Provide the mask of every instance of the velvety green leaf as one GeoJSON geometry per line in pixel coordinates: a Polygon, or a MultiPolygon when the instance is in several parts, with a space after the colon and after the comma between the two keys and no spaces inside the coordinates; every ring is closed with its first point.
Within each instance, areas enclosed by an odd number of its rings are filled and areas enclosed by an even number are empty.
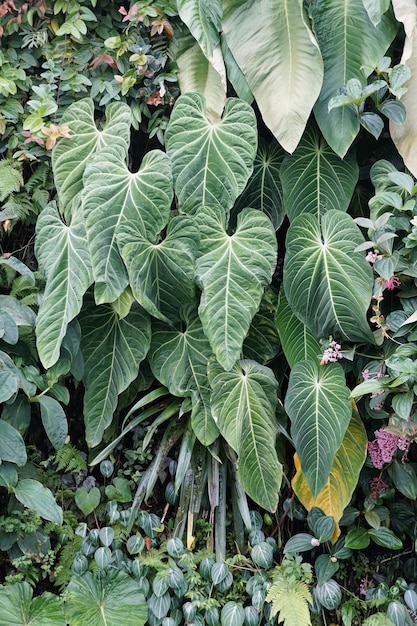
{"type": "Polygon", "coordinates": [[[8,313],[13,319],[17,326],[30,326],[34,327],[36,322],[36,315],[29,306],[27,306],[12,296],[8,295],[0,295],[0,310],[8,313]]]}
{"type": "Polygon", "coordinates": [[[5,487],[8,489],[11,487],[15,487],[18,481],[18,474],[14,464],[7,462],[2,460],[0,467],[0,486],[5,487]]]}
{"type": "Polygon", "coordinates": [[[369,532],[364,528],[359,528],[357,529],[353,529],[349,531],[346,537],[345,543],[345,547],[359,550],[367,548],[370,542],[369,532]]]}
{"type": "Polygon", "coordinates": [[[285,554],[289,553],[293,554],[301,552],[311,551],[314,545],[316,538],[312,535],[308,533],[297,533],[290,538],[285,545],[284,550],[285,554]]]}
{"type": "Polygon", "coordinates": [[[402,463],[395,459],[388,469],[392,481],[397,490],[406,497],[414,501],[417,497],[417,478],[416,473],[413,467],[410,463],[402,463]]]}
{"type": "Polygon", "coordinates": [[[193,213],[204,205],[221,205],[225,212],[230,209],[238,195],[242,192],[252,171],[257,144],[257,135],[255,115],[251,107],[243,101],[233,98],[227,99],[223,119],[215,125],[205,117],[205,98],[198,94],[186,94],[179,97],[174,107],[165,136],[168,155],[171,159],[175,188],[180,209],[187,213],[193,213]]]}
{"type": "Polygon", "coordinates": [[[210,445],[218,435],[218,430],[211,414],[210,401],[210,390],[207,375],[207,365],[212,354],[212,350],[203,330],[201,322],[194,309],[188,308],[183,311],[183,326],[176,328],[169,327],[160,323],[155,323],[153,327],[152,340],[148,358],[153,373],[169,390],[171,394],[178,396],[192,397],[192,408],[191,421],[194,432],[204,445],[210,445]]]}
{"type": "Polygon", "coordinates": [[[276,265],[276,240],[272,224],[267,216],[253,209],[245,209],[238,216],[237,228],[232,235],[228,235],[223,211],[206,208],[197,215],[201,238],[201,256],[197,259],[196,274],[203,290],[199,310],[199,314],[206,334],[218,360],[225,369],[230,369],[240,357],[243,343],[248,331],[251,321],[259,306],[265,286],[269,284],[276,265]]]}
{"type": "Polygon", "coordinates": [[[342,590],[338,583],[334,579],[330,579],[325,582],[317,585],[315,588],[315,594],[318,601],[322,606],[329,610],[335,610],[340,605],[342,598],[342,590]]]}
{"type": "Polygon", "coordinates": [[[402,541],[392,532],[394,531],[382,526],[377,529],[370,528],[368,532],[369,535],[377,545],[393,550],[397,550],[402,549],[403,545],[402,541]]]}
{"type": "Polygon", "coordinates": [[[68,325],[78,314],[81,308],[83,296],[92,281],[91,266],[84,225],[79,211],[74,217],[70,225],[65,224],[55,205],[51,204],[42,211],[37,223],[35,250],[40,267],[46,277],[46,287],[39,309],[36,328],[38,350],[40,359],[45,368],[51,367],[59,358],[62,340],[66,334],[68,325]]]}
{"type": "Polygon", "coordinates": [[[220,38],[222,53],[227,72],[227,77],[239,98],[251,104],[254,99],[253,95],[250,89],[244,74],[238,65],[230,50],[223,32],[221,33],[220,38]]]}
{"type": "Polygon", "coordinates": [[[73,577],[68,586],[68,598],[65,606],[67,618],[70,626],[95,626],[144,626],[147,619],[147,608],[145,598],[139,590],[137,582],[122,571],[113,570],[108,572],[101,572],[94,574],[88,571],[82,576],[73,577]]]}
{"type": "Polygon", "coordinates": [[[254,95],[265,123],[287,152],[293,152],[302,135],[313,106],[320,92],[323,76],[323,65],[319,48],[306,20],[301,0],[282,0],[278,2],[271,2],[267,0],[224,0],[223,5],[223,28],[228,46],[245,76],[254,95]],[[267,72],[263,63],[268,59],[267,72]]]}
{"type": "Polygon", "coordinates": [[[254,170],[245,189],[233,208],[233,214],[237,213],[246,207],[249,207],[261,210],[270,218],[275,228],[278,229],[282,222],[285,214],[280,179],[280,173],[281,167],[285,153],[276,141],[268,143],[261,137],[254,163],[254,170]]]}
{"type": "Polygon", "coordinates": [[[367,131],[373,135],[375,139],[379,138],[384,127],[384,123],[382,119],[378,114],[365,112],[360,115],[360,123],[367,131]]]}
{"type": "Polygon", "coordinates": [[[282,475],[282,467],[278,460],[275,445],[277,430],[275,413],[277,401],[277,382],[271,370],[253,361],[242,361],[229,372],[225,372],[216,362],[209,365],[209,379],[212,390],[211,402],[213,415],[217,418],[217,423],[221,433],[231,447],[235,450],[239,457],[237,474],[240,482],[248,495],[261,506],[270,511],[276,511],[282,475]]]}
{"type": "Polygon", "coordinates": [[[4,352],[0,351],[0,402],[6,402],[16,394],[20,385],[19,371],[10,357],[4,352]]]}
{"type": "Polygon", "coordinates": [[[255,315],[253,319],[243,345],[243,355],[244,359],[255,360],[264,366],[275,357],[280,350],[280,342],[277,329],[275,323],[275,316],[277,304],[277,293],[271,288],[267,288],[264,294],[258,311],[255,315]]]}
{"type": "Polygon", "coordinates": [[[82,190],[84,169],[92,159],[93,154],[106,146],[118,147],[122,157],[126,155],[130,144],[130,131],[131,111],[127,104],[120,102],[112,102],[106,109],[106,121],[101,131],[97,128],[94,112],[94,103],[92,99],[87,98],[75,102],[66,109],[61,121],[61,125],[67,125],[70,129],[71,139],[58,139],[57,143],[53,150],[52,159],[54,179],[62,209],[67,216],[73,209],[77,209],[79,202],[78,194],[82,190]]]}
{"type": "Polygon", "coordinates": [[[297,217],[292,223],[287,235],[287,249],[284,270],[284,283],[285,293],[291,308],[316,337],[341,336],[352,341],[374,341],[366,319],[366,313],[371,300],[373,285],[373,272],[362,253],[355,252],[355,248],[364,241],[362,235],[350,216],[339,211],[330,210],[321,218],[321,229],[314,215],[306,214],[297,217]]]}
{"type": "Polygon", "coordinates": [[[299,319],[292,311],[286,298],[283,286],[281,286],[275,320],[284,353],[291,368],[300,360],[316,360],[322,352],[322,348],[318,341],[307,327],[299,319]]]}
{"type": "Polygon", "coordinates": [[[12,316],[7,313],[6,311],[0,310],[0,339],[9,344],[12,345],[16,344],[19,338],[19,333],[18,328],[12,316]]]}
{"type": "Polygon", "coordinates": [[[367,78],[384,55],[396,33],[398,26],[390,12],[384,13],[377,28],[371,22],[362,0],[313,0],[310,6],[310,12],[324,62],[324,77],[322,89],[314,110],[320,129],[329,145],[340,157],[344,156],[359,130],[359,120],[354,110],[349,107],[342,107],[328,111],[328,103],[349,80],[355,78],[365,85],[367,78]]]}
{"type": "Polygon", "coordinates": [[[173,194],[171,169],[168,157],[160,151],[155,150],[147,153],[138,172],[131,173],[117,150],[107,146],[87,164],[84,177],[83,210],[95,284],[95,299],[97,304],[114,301],[122,294],[128,284],[128,275],[117,246],[116,232],[125,225],[131,224],[141,237],[148,237],[153,244],[168,220],[173,194]]]}
{"type": "Polygon", "coordinates": [[[59,525],[63,523],[63,512],[61,507],[56,504],[54,497],[51,491],[36,480],[30,479],[24,479],[19,481],[14,490],[14,494],[18,501],[27,507],[36,511],[43,518],[51,521],[59,525]]]}
{"type": "Polygon", "coordinates": [[[0,590],[0,626],[66,626],[61,599],[56,595],[46,592],[32,599],[33,591],[28,582],[19,582],[17,583],[9,584],[0,590]]]}
{"type": "Polygon", "coordinates": [[[65,413],[59,402],[49,396],[44,395],[37,398],[40,405],[41,416],[42,422],[49,440],[56,450],[61,448],[65,443],[68,433],[68,425],[65,413]]]}
{"type": "Polygon", "coordinates": [[[25,444],[21,435],[16,429],[4,420],[0,419],[0,461],[9,461],[17,465],[21,466],[25,464],[27,460],[26,449],[25,444]]]}
{"type": "Polygon", "coordinates": [[[284,206],[290,220],[303,213],[311,213],[317,217],[331,209],[346,211],[349,205],[358,178],[359,170],[355,156],[350,154],[342,161],[329,147],[314,124],[309,124],[302,139],[294,154],[285,156],[279,174],[281,178],[284,200],[284,206]]]}
{"type": "Polygon", "coordinates": [[[80,510],[85,516],[89,515],[92,511],[96,509],[100,502],[101,496],[100,491],[98,487],[93,487],[89,490],[84,486],[79,486],[76,491],[74,495],[75,503],[80,510]]]}
{"type": "Polygon", "coordinates": [[[291,433],[300,462],[303,473],[314,498],[318,496],[328,481],[336,453],[341,445],[351,418],[352,408],[343,370],[339,364],[335,363],[322,365],[317,361],[299,361],[292,369],[285,403],[285,407],[291,421],[291,433]]]}
{"type": "Polygon", "coordinates": [[[137,376],[140,363],[146,356],[150,343],[150,321],[148,316],[137,304],[133,305],[128,315],[121,320],[110,305],[95,306],[89,303],[80,316],[82,335],[81,347],[85,360],[85,373],[83,381],[86,389],[84,399],[84,417],[86,428],[86,439],[89,446],[93,447],[99,444],[105,430],[111,422],[119,394],[126,389],[137,376]]]}
{"type": "Polygon", "coordinates": [[[169,224],[164,238],[156,244],[153,239],[146,237],[136,221],[125,222],[120,225],[117,240],[124,261],[128,271],[131,287],[136,300],[152,315],[168,323],[180,320],[180,308],[185,305],[195,303],[195,285],[194,281],[195,267],[195,257],[199,240],[198,228],[190,218],[185,216],[176,216],[169,224]]]}
{"type": "Polygon", "coordinates": [[[374,26],[376,26],[380,23],[382,15],[387,11],[391,4],[390,0],[362,0],[365,8],[374,26]]]}

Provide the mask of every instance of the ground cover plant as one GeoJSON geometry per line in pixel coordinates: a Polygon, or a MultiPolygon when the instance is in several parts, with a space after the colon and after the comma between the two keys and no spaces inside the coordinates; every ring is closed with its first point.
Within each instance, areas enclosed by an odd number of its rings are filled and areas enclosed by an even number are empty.
{"type": "Polygon", "coordinates": [[[247,0],[124,2],[7,1],[0,3],[0,503],[0,625],[159,624],[284,624],[403,625],[417,621],[416,499],[417,211],[416,9],[415,0],[247,0]]]}

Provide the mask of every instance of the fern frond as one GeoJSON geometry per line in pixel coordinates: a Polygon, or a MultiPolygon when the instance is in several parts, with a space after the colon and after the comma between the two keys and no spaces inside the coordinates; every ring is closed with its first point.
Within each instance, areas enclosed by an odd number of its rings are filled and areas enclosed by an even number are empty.
{"type": "Polygon", "coordinates": [[[386,614],[382,613],[377,613],[369,617],[363,622],[363,626],[394,626],[393,622],[392,622],[386,614]]]}
{"type": "Polygon", "coordinates": [[[87,471],[87,464],[85,459],[80,450],[74,447],[71,443],[67,443],[55,452],[55,457],[56,471],[60,472],[80,474],[85,471],[87,471]]]}
{"type": "Polygon", "coordinates": [[[21,170],[21,165],[17,162],[10,159],[2,159],[0,162],[0,201],[4,201],[11,193],[18,192],[23,184],[23,178],[21,170]]]}
{"type": "Polygon", "coordinates": [[[21,221],[27,221],[29,224],[35,220],[37,213],[30,198],[25,194],[16,194],[18,195],[11,194],[8,198],[4,205],[4,210],[14,215],[16,220],[21,221]]]}
{"type": "Polygon", "coordinates": [[[47,182],[50,169],[49,165],[47,163],[43,163],[35,169],[35,170],[31,175],[28,180],[25,184],[25,189],[29,192],[35,192],[37,189],[45,187],[47,182]]]}
{"type": "Polygon", "coordinates": [[[55,573],[55,585],[61,588],[66,587],[72,575],[73,575],[72,566],[73,561],[76,555],[81,549],[83,539],[79,535],[74,535],[72,539],[63,546],[60,552],[55,573]]]}
{"type": "Polygon", "coordinates": [[[278,614],[278,623],[282,623],[286,626],[311,626],[309,604],[313,604],[312,598],[308,587],[306,583],[299,581],[291,583],[281,578],[272,585],[267,594],[266,601],[272,602],[271,618],[278,614]]]}

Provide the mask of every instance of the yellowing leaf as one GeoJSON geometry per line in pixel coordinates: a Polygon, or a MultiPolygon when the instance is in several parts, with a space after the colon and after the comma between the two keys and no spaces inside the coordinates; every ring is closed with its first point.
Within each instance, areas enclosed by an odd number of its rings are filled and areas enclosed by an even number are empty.
{"type": "Polygon", "coordinates": [[[292,481],[292,486],[296,495],[308,511],[317,506],[327,515],[334,517],[336,524],[335,530],[331,542],[335,542],[340,534],[338,523],[342,516],[344,509],[349,502],[356,485],[359,473],[366,459],[367,445],[367,438],[365,430],[354,403],[351,421],[339,450],[336,454],[330,474],[325,486],[315,499],[312,494],[302,471],[297,454],[294,455],[294,461],[297,472],[292,481]]]}

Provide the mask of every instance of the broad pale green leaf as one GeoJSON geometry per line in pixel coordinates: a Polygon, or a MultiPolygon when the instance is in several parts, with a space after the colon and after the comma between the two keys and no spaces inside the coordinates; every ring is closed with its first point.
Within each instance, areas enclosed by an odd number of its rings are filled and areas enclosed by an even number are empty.
{"type": "Polygon", "coordinates": [[[20,385],[20,380],[19,371],[10,357],[4,352],[0,351],[0,402],[6,402],[16,394],[20,385]]]}
{"type": "Polygon", "coordinates": [[[153,327],[152,340],[148,358],[154,375],[168,388],[171,394],[178,396],[192,396],[192,408],[191,421],[194,432],[204,445],[210,445],[218,435],[218,429],[211,415],[210,402],[210,391],[207,376],[207,365],[212,354],[212,350],[203,330],[201,323],[194,309],[190,308],[183,311],[183,324],[185,328],[172,328],[160,323],[155,323],[153,327]]]}
{"type": "Polygon", "coordinates": [[[227,43],[233,55],[244,74],[256,100],[265,123],[287,152],[293,152],[302,135],[313,106],[320,92],[323,76],[323,65],[319,48],[306,20],[301,0],[224,0],[223,27],[227,43]]]}
{"type": "Polygon", "coordinates": [[[8,313],[13,319],[17,326],[35,326],[36,320],[36,316],[32,309],[13,297],[8,295],[0,295],[0,310],[8,313]]]}
{"type": "Polygon", "coordinates": [[[56,504],[54,497],[51,491],[36,480],[30,479],[25,479],[19,481],[14,490],[14,494],[18,501],[25,506],[38,512],[41,517],[57,524],[63,524],[63,515],[62,508],[56,504]]]}
{"type": "Polygon", "coordinates": [[[306,481],[314,498],[318,496],[328,481],[336,453],[341,445],[350,421],[352,413],[349,390],[345,383],[345,377],[342,367],[337,363],[322,365],[317,361],[300,361],[292,368],[285,404],[285,408],[291,420],[291,433],[306,481]]]}
{"type": "Polygon", "coordinates": [[[45,292],[39,308],[36,329],[38,350],[40,359],[45,368],[51,367],[59,358],[62,341],[66,334],[68,325],[78,314],[81,308],[83,296],[92,281],[91,266],[84,225],[79,211],[68,226],[62,219],[56,207],[51,204],[42,211],[38,219],[36,231],[37,235],[35,246],[35,250],[40,267],[46,277],[46,283],[45,292]]]}
{"type": "Polygon", "coordinates": [[[275,140],[270,143],[261,138],[258,148],[254,164],[254,170],[245,189],[233,208],[233,215],[246,207],[256,208],[264,212],[271,220],[275,228],[278,229],[284,219],[285,211],[283,202],[281,182],[280,181],[280,170],[285,154],[283,150],[275,140]]]}
{"type": "Polygon", "coordinates": [[[19,583],[9,584],[0,590],[0,626],[66,626],[61,598],[53,593],[45,592],[32,599],[33,591],[28,582],[17,582],[19,583]]]}
{"type": "Polygon", "coordinates": [[[213,414],[216,418],[221,433],[228,443],[238,453],[238,479],[249,496],[262,507],[275,512],[278,502],[278,497],[282,476],[282,467],[278,460],[275,445],[277,432],[275,411],[277,403],[278,384],[271,370],[253,361],[242,361],[229,372],[225,372],[216,362],[209,365],[209,379],[212,390],[211,402],[213,414]]]}
{"type": "Polygon", "coordinates": [[[396,34],[398,26],[390,11],[384,14],[377,28],[371,22],[362,0],[313,0],[310,6],[310,12],[314,26],[314,31],[320,46],[324,64],[324,79],[320,95],[314,109],[315,115],[321,131],[330,147],[342,158],[359,131],[360,123],[355,111],[349,107],[342,107],[328,111],[328,104],[331,98],[337,96],[339,90],[351,79],[356,78],[365,86],[366,80],[385,53],[396,34]]]}
{"type": "Polygon", "coordinates": [[[65,413],[59,402],[50,396],[43,395],[38,397],[38,401],[40,405],[41,416],[42,422],[49,440],[56,450],[61,448],[65,443],[68,433],[68,425],[65,413]]]}
{"type": "Polygon", "coordinates": [[[147,620],[147,605],[144,597],[138,589],[138,583],[124,572],[116,570],[96,573],[87,572],[82,576],[73,577],[68,586],[68,598],[65,606],[67,619],[70,626],[115,626],[144,626],[147,620]]]}
{"type": "Polygon", "coordinates": [[[326,484],[317,496],[313,496],[302,471],[297,454],[294,459],[297,472],[292,481],[292,486],[296,495],[305,508],[309,511],[314,507],[320,508],[325,514],[334,517],[336,528],[332,538],[334,543],[340,534],[338,523],[342,516],[344,509],[349,503],[357,483],[360,471],[366,459],[367,451],[367,435],[361,419],[354,406],[352,417],[341,445],[337,451],[326,484]]]}
{"type": "Polygon", "coordinates": [[[222,29],[221,16],[222,18],[222,4],[221,0],[178,0],[178,12],[181,19],[188,27],[193,36],[198,42],[207,58],[212,59],[214,50],[219,42],[219,34],[222,29]]]}
{"type": "Polygon", "coordinates": [[[285,209],[291,222],[300,213],[311,213],[319,219],[320,215],[331,209],[346,211],[351,199],[358,179],[359,169],[356,159],[353,154],[347,155],[344,160],[340,159],[329,147],[315,125],[310,124],[294,154],[285,156],[279,173],[282,185],[285,209]]]}
{"type": "Polygon", "coordinates": [[[401,101],[406,108],[406,117],[405,124],[400,125],[390,121],[390,132],[395,144],[407,167],[417,177],[417,157],[415,148],[417,140],[417,7],[414,0],[394,0],[392,2],[396,18],[403,23],[406,35],[403,54],[401,62],[407,65],[411,72],[411,78],[405,85],[407,92],[401,97],[401,101]]]}
{"type": "Polygon", "coordinates": [[[0,418],[0,461],[8,461],[14,463],[19,466],[23,466],[27,460],[26,449],[25,444],[21,435],[14,427],[4,420],[0,418]]]}
{"type": "Polygon", "coordinates": [[[94,112],[94,103],[92,99],[87,98],[73,103],[65,112],[61,121],[61,125],[67,125],[70,129],[71,139],[59,139],[52,153],[52,160],[55,184],[62,209],[68,216],[80,201],[78,195],[83,185],[83,176],[86,165],[92,160],[92,155],[106,146],[118,147],[122,158],[126,155],[130,144],[130,131],[131,113],[128,105],[121,102],[110,103],[106,109],[106,121],[101,131],[97,128],[94,112]]]}
{"type": "Polygon", "coordinates": [[[276,265],[277,248],[274,228],[268,217],[254,209],[244,209],[239,215],[235,232],[231,236],[226,232],[224,212],[220,210],[206,208],[197,215],[201,237],[201,256],[197,259],[196,274],[203,290],[199,309],[199,313],[205,333],[218,360],[225,369],[230,369],[240,357],[243,342],[247,334],[251,321],[259,306],[265,286],[269,284],[276,265]]]}
{"type": "Polygon", "coordinates": [[[148,237],[153,244],[156,238],[167,223],[173,195],[171,169],[168,157],[160,151],[150,151],[145,157],[138,172],[131,173],[116,148],[107,147],[100,152],[86,166],[84,178],[84,190],[82,194],[83,210],[95,284],[95,299],[97,304],[115,301],[128,285],[128,275],[117,246],[116,237],[117,230],[125,224],[132,224],[141,237],[148,237]]]}
{"type": "Polygon", "coordinates": [[[82,334],[81,347],[85,361],[85,373],[83,381],[85,386],[84,407],[84,417],[86,428],[86,440],[90,447],[97,446],[101,441],[105,429],[110,425],[119,394],[126,389],[137,376],[140,364],[147,354],[150,343],[150,320],[146,312],[135,303],[126,317],[121,320],[110,305],[95,306],[90,302],[81,313],[80,320],[82,334]]]}
{"type": "Polygon", "coordinates": [[[190,217],[184,216],[177,216],[169,223],[165,237],[157,243],[141,231],[137,222],[133,220],[121,224],[118,231],[117,240],[121,254],[127,268],[133,294],[137,301],[152,315],[168,323],[180,320],[180,307],[195,302],[195,285],[194,281],[195,267],[195,259],[199,238],[198,229],[190,217]]]}
{"type": "Polygon", "coordinates": [[[389,9],[392,0],[362,0],[362,1],[370,19],[375,27],[380,23],[382,15],[389,9]]]}
{"type": "Polygon", "coordinates": [[[254,99],[253,95],[250,89],[244,74],[236,62],[228,46],[223,33],[221,33],[220,38],[223,57],[227,73],[227,77],[239,98],[251,104],[254,99]]]}
{"type": "Polygon", "coordinates": [[[279,294],[278,305],[275,320],[284,353],[291,368],[299,361],[304,360],[316,360],[323,351],[318,341],[304,323],[294,314],[289,305],[284,292],[283,286],[281,286],[279,294]]]}
{"type": "Polygon", "coordinates": [[[205,98],[199,94],[186,94],[179,97],[174,107],[165,136],[168,156],[171,158],[175,189],[180,210],[187,213],[195,213],[201,206],[215,204],[223,207],[225,212],[230,209],[237,197],[243,190],[252,171],[257,145],[256,115],[248,104],[233,97],[227,100],[222,120],[217,123],[210,122],[205,115],[205,98]]]}
{"type": "Polygon", "coordinates": [[[371,301],[373,282],[372,270],[361,252],[354,252],[355,248],[365,240],[350,216],[340,211],[330,210],[324,214],[321,220],[321,227],[314,215],[306,214],[297,217],[291,224],[287,237],[287,249],[284,268],[284,288],[290,306],[299,319],[304,322],[317,338],[341,335],[348,340],[374,342],[373,336],[366,320],[366,313],[371,301]]]}

